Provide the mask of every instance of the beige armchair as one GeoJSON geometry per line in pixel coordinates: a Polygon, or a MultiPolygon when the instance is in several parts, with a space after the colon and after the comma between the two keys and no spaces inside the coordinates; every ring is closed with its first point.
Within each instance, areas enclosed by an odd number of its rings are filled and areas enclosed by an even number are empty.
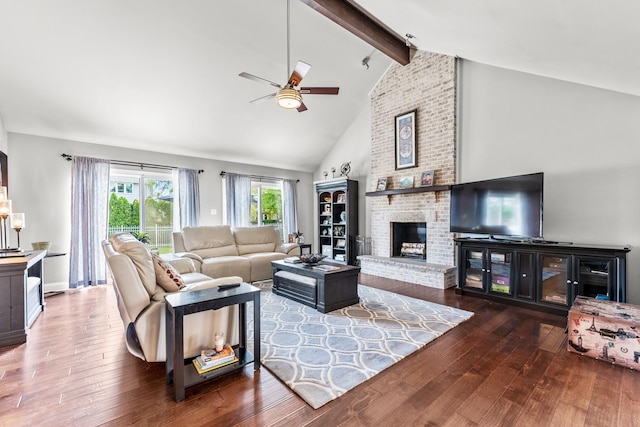
{"type": "MultiPolygon", "coordinates": [[[[101,243],[110,269],[120,315],[124,325],[127,349],[132,354],[149,362],[162,362],[166,360],[165,321],[165,296],[167,292],[159,283],[173,291],[171,284],[172,280],[179,282],[182,288],[174,292],[188,292],[194,290],[215,287],[221,284],[237,283],[242,281],[241,277],[233,276],[214,279],[197,272],[192,260],[185,258],[165,260],[177,271],[178,275],[170,275],[171,279],[164,277],[163,270],[157,275],[159,261],[154,259],[145,246],[128,233],[118,233],[101,243]]],[[[224,332],[229,344],[234,345],[238,343],[238,313],[237,306],[185,316],[184,323],[184,342],[185,356],[195,356],[201,349],[213,346],[213,337],[216,332],[224,332]]]]}

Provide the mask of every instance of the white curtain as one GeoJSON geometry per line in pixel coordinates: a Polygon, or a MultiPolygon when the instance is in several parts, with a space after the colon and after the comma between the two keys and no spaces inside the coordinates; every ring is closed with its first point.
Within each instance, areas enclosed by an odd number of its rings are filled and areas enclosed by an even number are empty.
{"type": "Polygon", "coordinates": [[[178,190],[180,230],[187,226],[197,226],[199,221],[200,212],[199,211],[200,204],[199,185],[199,175],[198,170],[178,168],[178,190]]]}
{"type": "Polygon", "coordinates": [[[298,231],[297,210],[297,180],[284,179],[282,184],[283,188],[283,215],[284,219],[283,230],[285,238],[290,234],[298,231]]]}
{"type": "Polygon", "coordinates": [[[251,177],[247,175],[243,175],[231,173],[226,173],[224,177],[225,181],[226,215],[226,223],[232,227],[244,227],[250,225],[251,188],[251,177]]]}
{"type": "Polygon", "coordinates": [[[100,242],[107,237],[109,182],[110,163],[108,160],[74,156],[73,160],[72,181],[72,187],[70,265],[69,279],[71,288],[94,285],[101,283],[106,283],[106,264],[100,242]]]}

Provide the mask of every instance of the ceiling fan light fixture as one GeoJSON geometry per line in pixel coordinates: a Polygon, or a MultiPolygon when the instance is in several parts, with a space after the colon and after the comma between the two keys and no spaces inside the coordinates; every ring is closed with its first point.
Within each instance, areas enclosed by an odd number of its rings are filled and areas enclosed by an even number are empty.
{"type": "Polygon", "coordinates": [[[286,87],[277,92],[276,97],[276,101],[278,106],[282,108],[289,109],[296,109],[301,106],[302,102],[302,97],[299,91],[295,89],[286,87]]]}

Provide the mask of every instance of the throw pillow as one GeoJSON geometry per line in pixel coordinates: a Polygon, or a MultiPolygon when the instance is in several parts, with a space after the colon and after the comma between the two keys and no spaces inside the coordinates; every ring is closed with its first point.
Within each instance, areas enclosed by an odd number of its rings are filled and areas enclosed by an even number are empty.
{"type": "Polygon", "coordinates": [[[186,284],[180,275],[174,267],[162,259],[157,254],[152,254],[152,257],[156,275],[156,283],[167,292],[175,292],[186,286],[186,284]]]}

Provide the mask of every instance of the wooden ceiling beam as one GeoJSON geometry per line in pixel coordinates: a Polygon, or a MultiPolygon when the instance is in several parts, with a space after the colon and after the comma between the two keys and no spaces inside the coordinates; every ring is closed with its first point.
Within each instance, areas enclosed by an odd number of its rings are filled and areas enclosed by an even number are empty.
{"type": "Polygon", "coordinates": [[[407,65],[410,61],[410,49],[401,37],[384,26],[380,22],[364,11],[345,0],[300,0],[304,3],[323,15],[368,43],[389,57],[402,65],[407,65]]]}

